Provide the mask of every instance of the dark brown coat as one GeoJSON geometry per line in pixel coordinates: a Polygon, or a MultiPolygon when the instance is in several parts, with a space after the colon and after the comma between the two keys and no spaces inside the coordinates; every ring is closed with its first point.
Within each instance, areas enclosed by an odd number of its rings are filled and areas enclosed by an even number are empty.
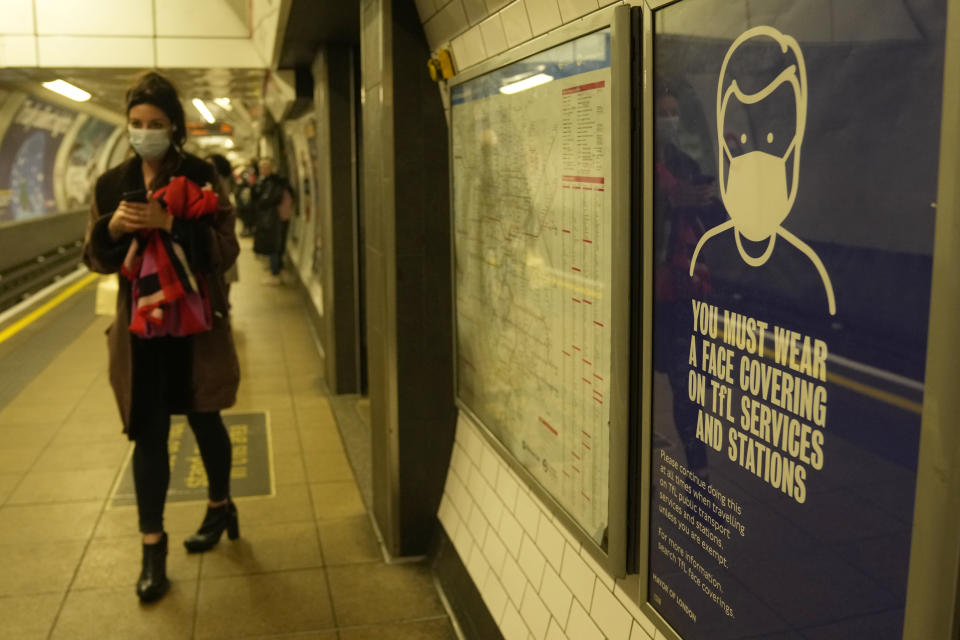
{"type": "MultiPolygon", "coordinates": [[[[209,284],[213,326],[212,330],[186,338],[192,345],[191,399],[193,411],[210,412],[224,409],[234,405],[239,382],[239,366],[231,331],[224,273],[235,261],[239,251],[234,229],[235,214],[227,196],[221,192],[220,202],[224,204],[213,223],[192,222],[206,247],[207,266],[196,270],[205,276],[209,284]]],[[[106,226],[125,192],[140,190],[144,187],[140,159],[135,157],[102,175],[97,181],[83,251],[83,262],[93,271],[106,274],[119,272],[132,238],[128,235],[114,242],[106,226]]],[[[119,276],[116,317],[107,332],[109,355],[109,377],[123,421],[125,434],[130,432],[131,403],[133,396],[131,335],[128,328],[131,315],[131,285],[126,278],[119,276]]],[[[173,175],[183,175],[199,184],[219,185],[209,164],[187,153],[179,162],[173,175]]]]}

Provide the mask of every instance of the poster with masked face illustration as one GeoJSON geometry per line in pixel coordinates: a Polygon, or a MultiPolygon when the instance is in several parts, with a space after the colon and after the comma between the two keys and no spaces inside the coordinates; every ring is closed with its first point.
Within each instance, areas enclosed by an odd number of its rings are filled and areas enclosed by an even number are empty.
{"type": "Polygon", "coordinates": [[[649,601],[684,639],[873,640],[902,638],[923,397],[939,151],[946,1],[863,2],[682,0],[653,13],[653,217],[654,247],[652,423],[649,536],[649,601]]]}

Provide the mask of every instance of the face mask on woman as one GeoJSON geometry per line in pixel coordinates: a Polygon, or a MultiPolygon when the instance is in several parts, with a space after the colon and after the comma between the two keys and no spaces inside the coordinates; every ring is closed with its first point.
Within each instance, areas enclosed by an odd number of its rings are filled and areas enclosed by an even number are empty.
{"type": "Polygon", "coordinates": [[[134,150],[142,159],[150,161],[156,160],[164,156],[170,145],[170,129],[157,129],[135,128],[128,126],[128,132],[130,145],[134,150]]]}

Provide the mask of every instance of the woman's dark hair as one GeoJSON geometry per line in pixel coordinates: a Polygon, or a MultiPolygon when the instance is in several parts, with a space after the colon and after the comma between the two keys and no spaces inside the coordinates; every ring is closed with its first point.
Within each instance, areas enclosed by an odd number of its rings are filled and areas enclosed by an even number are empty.
{"type": "Polygon", "coordinates": [[[127,114],[135,106],[142,104],[150,104],[160,109],[168,116],[172,123],[171,142],[177,149],[182,148],[186,138],[185,114],[176,89],[172,83],[163,76],[155,72],[147,72],[138,78],[137,83],[126,93],[126,108],[127,114]]]}
{"type": "Polygon", "coordinates": [[[220,154],[212,154],[207,158],[213,165],[220,176],[226,178],[232,177],[232,167],[227,158],[220,154]]]}

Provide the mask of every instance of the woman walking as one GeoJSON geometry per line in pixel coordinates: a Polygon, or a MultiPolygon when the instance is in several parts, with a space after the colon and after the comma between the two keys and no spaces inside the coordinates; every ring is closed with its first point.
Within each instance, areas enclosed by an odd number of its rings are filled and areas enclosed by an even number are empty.
{"type": "Polygon", "coordinates": [[[184,112],[174,86],[158,73],[147,73],[128,91],[126,109],[130,143],[136,156],[102,175],[96,183],[84,248],[84,261],[91,270],[102,273],[121,273],[116,317],[108,332],[110,379],[128,438],[135,442],[133,465],[140,531],[143,535],[143,562],[135,591],[144,603],[161,598],[171,586],[166,575],[167,536],[163,526],[164,505],[170,476],[168,446],[171,414],[186,414],[196,439],[208,477],[209,503],[199,531],[185,540],[187,551],[198,552],[213,548],[225,530],[232,539],[239,535],[236,509],[230,498],[231,444],[219,411],[234,405],[239,379],[239,368],[230,326],[223,274],[234,262],[238,253],[234,213],[226,194],[219,193],[219,181],[209,163],[182,151],[186,137],[184,112]]]}

